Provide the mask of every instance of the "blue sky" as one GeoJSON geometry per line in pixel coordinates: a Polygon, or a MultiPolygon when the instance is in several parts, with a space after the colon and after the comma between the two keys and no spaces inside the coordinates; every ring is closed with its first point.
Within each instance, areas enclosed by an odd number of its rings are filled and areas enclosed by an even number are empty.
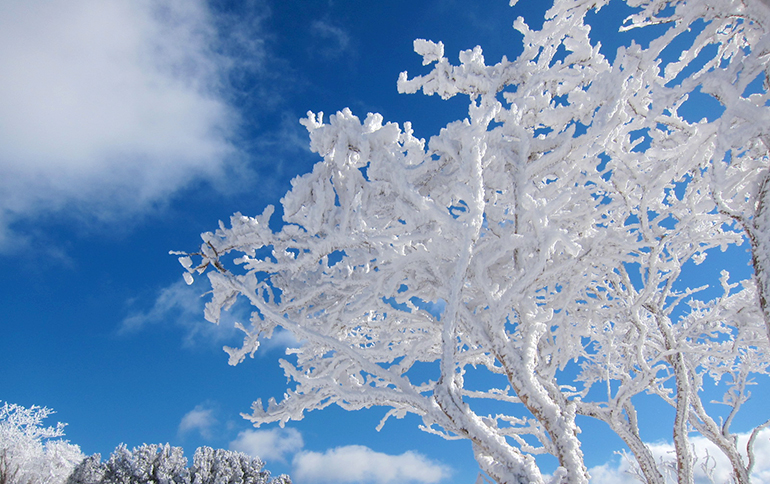
{"type": "MultiPolygon", "coordinates": [[[[380,433],[374,430],[384,410],[349,413],[335,407],[313,414],[282,429],[264,426],[257,434],[238,414],[249,410],[252,400],[282,396],[287,382],[276,362],[289,340],[277,338],[253,360],[231,368],[221,346],[240,342],[231,323],[248,312],[237,305],[220,328],[203,321],[203,281],[186,287],[172,250],[195,250],[200,235],[237,211],[254,216],[281,198],[293,177],[309,171],[318,158],[308,150],[306,131],[297,121],[309,110],[330,114],[347,107],[360,116],[379,111],[387,121],[412,121],[417,136],[428,138],[448,122],[466,116],[467,100],[397,94],[396,78],[405,69],[412,76],[426,72],[411,44],[418,37],[441,42],[453,62],[459,51],[481,45],[488,63],[519,54],[521,36],[510,27],[519,14],[537,29],[550,2],[523,0],[512,9],[505,0],[388,0],[383,2],[274,0],[235,1],[117,0],[108,3],[5,0],[0,7],[0,149],[0,324],[0,401],[55,408],[55,418],[68,423],[67,437],[87,454],[99,452],[104,458],[121,442],[131,445],[165,442],[185,447],[189,456],[200,445],[260,452],[273,473],[290,472],[298,484],[344,479],[371,480],[364,474],[350,474],[354,463],[368,462],[372,469],[399,471],[393,482],[473,482],[478,471],[468,442],[448,442],[417,430],[417,419],[391,420],[380,433]]],[[[613,461],[621,443],[600,427],[586,429],[585,457],[590,468],[613,461]]],[[[595,18],[596,31],[608,53],[629,40],[632,34],[616,35],[607,26],[625,10],[616,2],[595,18]]],[[[651,441],[668,437],[662,429],[644,429],[651,441]]],[[[746,405],[749,417],[759,408],[746,405]]]]}

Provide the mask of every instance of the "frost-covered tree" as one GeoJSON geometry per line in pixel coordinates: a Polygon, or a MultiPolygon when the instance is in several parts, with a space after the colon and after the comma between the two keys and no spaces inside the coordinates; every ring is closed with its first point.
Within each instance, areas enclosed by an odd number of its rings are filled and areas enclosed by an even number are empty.
{"type": "Polygon", "coordinates": [[[73,469],[66,482],[68,484],[91,484],[103,482],[105,473],[105,466],[101,462],[101,454],[95,454],[85,458],[73,469]]]}
{"type": "Polygon", "coordinates": [[[65,424],[59,423],[55,426],[44,427],[43,421],[54,412],[49,408],[35,406],[28,408],[15,404],[3,402],[0,408],[0,484],[62,484],[72,470],[84,457],[78,446],[73,445],[62,439],[65,424]]]}
{"type": "Polygon", "coordinates": [[[205,316],[213,322],[241,296],[255,307],[241,348],[226,348],[232,365],[240,363],[279,327],[304,343],[280,364],[296,385],[281,402],[255,402],[250,418],[255,424],[303,418],[304,412],[335,404],[350,410],[376,406],[389,408],[382,421],[412,413],[422,417],[422,429],[449,439],[469,439],[482,470],[498,483],[545,482],[534,456],[547,453],[559,459],[554,482],[586,483],[588,478],[575,417],[582,414],[605,422],[627,444],[645,481],[662,484],[664,476],[640,435],[634,396],[647,391],[672,406],[677,482],[693,481],[690,435],[695,431],[712,441],[732,463],[734,481],[748,483],[754,458],[751,443],[741,450],[730,427],[756,375],[767,375],[770,359],[770,7],[762,0],[626,0],[635,11],[619,28],[644,32],[648,45],[629,44],[607,58],[591,38],[585,15],[606,5],[610,0],[556,0],[539,32],[518,19],[513,26],[524,35],[524,51],[518,58],[487,66],[480,47],[460,53],[460,65],[451,65],[439,43],[418,39],[413,46],[433,71],[410,80],[404,72],[397,83],[400,92],[470,97],[468,118],[448,125],[427,143],[414,137],[411,125],[384,124],[381,115],[371,114],[362,122],[347,109],[328,118],[311,113],[302,122],[310,132],[311,148],[323,157],[310,173],[295,179],[282,201],[284,226],[276,232],[269,227],[273,206],[254,218],[237,214],[213,233],[204,233],[200,252],[180,256],[187,280],[207,270],[214,291],[205,316]],[[733,282],[727,268],[706,260],[715,249],[731,250],[747,241],[754,273],[751,279],[733,282]],[[706,380],[721,382],[728,414],[721,420],[703,400],[706,380]],[[690,281],[715,273],[716,295],[690,281]],[[478,401],[496,401],[498,413],[477,413],[478,401]],[[710,99],[718,108],[698,111],[697,99],[710,99]],[[685,112],[694,107],[704,119],[692,120],[685,112]]]}
{"type": "Polygon", "coordinates": [[[261,460],[239,452],[203,447],[198,448],[194,454],[192,467],[187,467],[188,462],[181,447],[173,447],[168,444],[162,445],[146,444],[130,450],[124,445],[118,446],[106,462],[102,463],[99,453],[85,459],[73,470],[66,484],[144,484],[148,483],[161,484],[291,484],[289,477],[283,474],[272,480],[268,471],[264,470],[264,464],[261,460]]]}
{"type": "Polygon", "coordinates": [[[190,478],[186,458],[181,447],[173,447],[168,444],[162,445],[146,444],[130,450],[124,445],[118,446],[104,465],[104,469],[102,482],[112,484],[136,484],[152,482],[159,484],[189,484],[190,478]]]}
{"type": "Polygon", "coordinates": [[[274,479],[270,479],[270,473],[263,469],[264,463],[260,460],[239,452],[207,447],[201,447],[196,450],[193,460],[193,466],[191,470],[191,484],[291,484],[290,478],[286,475],[281,475],[274,479]]]}

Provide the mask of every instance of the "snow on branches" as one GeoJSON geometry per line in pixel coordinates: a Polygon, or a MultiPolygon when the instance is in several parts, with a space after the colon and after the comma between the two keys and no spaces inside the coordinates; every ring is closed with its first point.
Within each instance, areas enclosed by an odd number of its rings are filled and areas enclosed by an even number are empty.
{"type": "Polygon", "coordinates": [[[43,420],[54,412],[49,408],[35,406],[28,408],[15,404],[3,402],[0,408],[0,481],[4,484],[24,484],[28,483],[55,484],[63,483],[72,470],[84,457],[78,446],[73,445],[62,439],[65,424],[59,423],[54,427],[43,427],[43,420]]]}
{"type": "Polygon", "coordinates": [[[770,247],[769,116],[770,8],[757,0],[626,1],[636,11],[620,26],[623,31],[665,25],[646,47],[632,42],[608,60],[591,40],[586,15],[609,1],[556,0],[540,31],[532,31],[521,18],[513,24],[524,36],[524,52],[516,59],[487,66],[480,47],[460,53],[460,65],[450,65],[441,43],[415,40],[415,50],[433,70],[410,80],[404,72],[397,83],[401,92],[469,96],[469,118],[449,124],[427,144],[414,136],[409,122],[402,128],[370,113],[363,122],[346,109],[328,118],[311,113],[302,122],[310,132],[311,148],[324,158],[310,173],[296,178],[282,201],[284,226],[275,233],[268,225],[273,207],[254,218],[237,214],[213,233],[204,233],[201,252],[180,256],[188,280],[207,269],[214,293],[205,314],[213,322],[241,296],[254,307],[242,348],[226,348],[232,365],[239,363],[279,326],[304,343],[280,363],[295,385],[282,401],[256,402],[250,419],[257,424],[302,418],[304,412],[336,404],[344,408],[388,407],[384,420],[412,413],[422,418],[422,429],[449,438],[470,439],[479,465],[495,482],[545,482],[533,456],[548,452],[560,461],[554,481],[588,482],[575,416],[590,416],[606,423],[630,448],[647,483],[665,482],[648,446],[641,440],[634,396],[647,391],[675,409],[673,428],[678,482],[692,482],[693,470],[689,436],[694,431],[711,440],[730,460],[736,482],[748,483],[753,449],[739,449],[729,424],[749,395],[747,388],[755,375],[768,374],[770,322],[770,247]],[[740,246],[748,239],[755,277],[734,283],[723,266],[718,294],[706,297],[706,286],[693,287],[681,273],[705,261],[710,251],[740,246]],[[703,381],[728,381],[723,401],[732,411],[718,423],[702,400],[703,381]],[[717,101],[721,110],[693,122],[685,113],[697,95],[717,101]],[[674,62],[663,60],[688,31],[696,34],[674,62]],[[474,411],[479,400],[496,401],[501,413],[485,416],[474,411]],[[421,362],[436,371],[432,379],[415,370],[421,362]]]}

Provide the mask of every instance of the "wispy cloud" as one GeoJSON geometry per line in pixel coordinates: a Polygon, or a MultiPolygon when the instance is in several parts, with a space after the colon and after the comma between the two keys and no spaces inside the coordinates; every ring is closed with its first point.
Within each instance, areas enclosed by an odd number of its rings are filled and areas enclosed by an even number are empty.
{"type": "MultiPolygon", "coordinates": [[[[238,345],[243,337],[243,333],[235,328],[235,323],[239,322],[247,326],[251,316],[251,308],[244,299],[238,301],[228,310],[222,312],[219,324],[212,324],[204,319],[204,309],[207,298],[204,293],[210,291],[205,277],[198,278],[192,286],[188,286],[180,276],[178,281],[159,290],[152,306],[145,310],[132,312],[121,323],[117,332],[122,335],[133,334],[155,325],[174,325],[182,330],[183,345],[188,348],[203,345],[220,346],[224,343],[238,345]]],[[[285,352],[287,347],[295,348],[301,345],[290,332],[277,328],[270,339],[261,339],[261,346],[257,356],[272,351],[285,352]]]]}
{"type": "MultiPolygon", "coordinates": [[[[245,46],[253,65],[246,67],[251,71],[260,68],[260,41],[243,42],[244,34],[224,40],[218,31],[219,22],[202,0],[117,0],[112,2],[21,0],[0,1],[0,63],[3,67],[0,90],[0,249],[9,249],[13,223],[53,212],[79,215],[88,220],[108,220],[145,211],[197,178],[218,179],[238,163],[238,150],[230,141],[241,116],[230,104],[231,94],[225,80],[235,63],[221,43],[238,41],[245,46]]],[[[251,38],[258,38],[258,32],[251,30],[251,38]]]]}
{"type": "Polygon", "coordinates": [[[235,440],[230,443],[230,449],[242,452],[267,461],[273,460],[278,461],[285,462],[287,455],[292,455],[302,449],[304,445],[303,438],[299,431],[289,428],[281,429],[277,428],[268,430],[248,430],[240,432],[235,440]]]}
{"type": "Polygon", "coordinates": [[[240,332],[234,328],[234,321],[248,321],[249,313],[241,306],[235,306],[229,311],[223,312],[223,318],[218,325],[206,321],[203,316],[204,312],[205,300],[201,295],[205,292],[205,279],[199,284],[188,286],[180,277],[178,281],[160,290],[153,304],[149,309],[132,313],[122,321],[118,331],[124,335],[135,333],[153,325],[164,324],[172,324],[182,329],[184,346],[189,347],[204,344],[220,345],[226,341],[231,343],[239,338],[240,332]]]}
{"type": "Polygon", "coordinates": [[[319,19],[314,21],[311,25],[310,33],[321,42],[313,47],[324,56],[333,58],[341,56],[344,53],[351,50],[351,42],[349,34],[339,26],[328,20],[319,19]]]}
{"type": "Polygon", "coordinates": [[[368,447],[357,445],[352,445],[330,449],[322,453],[307,451],[301,452],[294,457],[292,475],[297,481],[310,484],[321,483],[374,483],[378,484],[401,483],[436,483],[448,477],[450,473],[448,467],[433,461],[418,453],[409,451],[399,455],[391,455],[374,451],[368,447]]]}
{"type": "Polygon", "coordinates": [[[206,405],[202,404],[197,406],[192,410],[184,415],[180,422],[178,429],[179,434],[184,435],[196,430],[203,438],[210,439],[212,436],[212,428],[217,424],[217,420],[214,415],[214,409],[206,405]]]}

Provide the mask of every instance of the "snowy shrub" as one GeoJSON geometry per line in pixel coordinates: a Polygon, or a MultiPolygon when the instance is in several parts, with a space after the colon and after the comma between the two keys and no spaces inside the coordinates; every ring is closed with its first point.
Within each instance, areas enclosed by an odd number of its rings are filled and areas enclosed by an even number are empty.
{"type": "Polygon", "coordinates": [[[65,424],[59,423],[54,427],[44,427],[42,423],[53,411],[47,408],[34,406],[30,408],[4,402],[0,408],[0,484],[58,484],[64,482],[72,470],[84,457],[79,447],[61,439],[65,424]]]}

